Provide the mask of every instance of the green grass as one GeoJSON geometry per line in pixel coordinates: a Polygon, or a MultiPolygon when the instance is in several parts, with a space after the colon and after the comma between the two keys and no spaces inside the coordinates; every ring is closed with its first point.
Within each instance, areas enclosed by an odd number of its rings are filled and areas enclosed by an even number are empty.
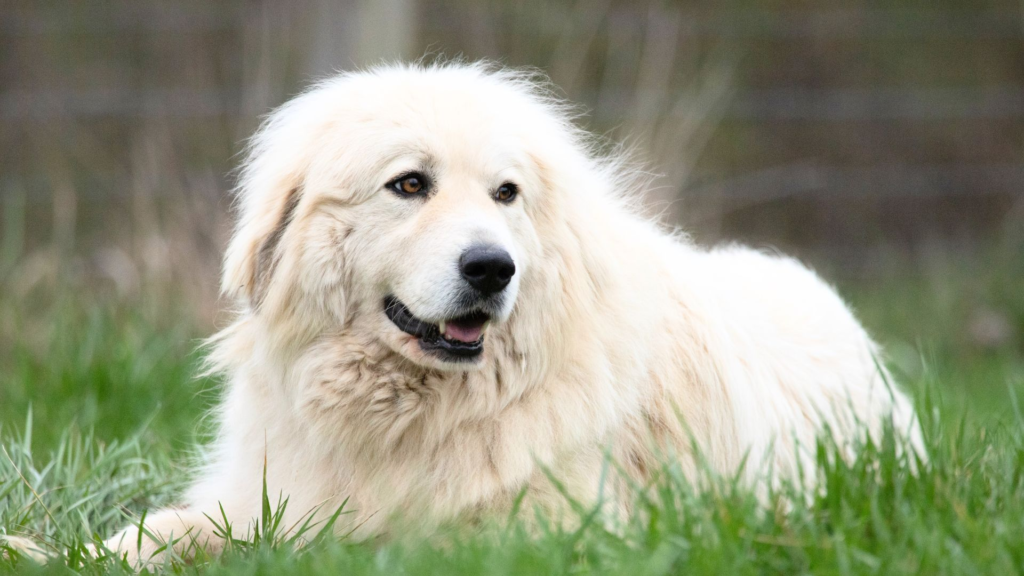
{"type": "MultiPolygon", "coordinates": [[[[841,574],[1011,574],[1024,570],[1024,405],[1024,347],[1024,301],[1018,293],[1024,282],[1023,263],[1016,256],[998,263],[961,264],[937,273],[913,273],[842,287],[873,332],[888,345],[899,379],[915,394],[925,423],[930,462],[915,477],[890,443],[867,447],[858,462],[837,464],[828,446],[821,446],[819,464],[825,490],[811,501],[781,493],[775,497],[790,504],[785,512],[760,506],[750,493],[723,478],[698,491],[668,465],[627,526],[611,531],[581,510],[581,528],[526,530],[518,519],[422,541],[406,539],[371,544],[329,538],[299,549],[273,536],[274,502],[260,522],[264,537],[258,542],[237,542],[225,556],[191,565],[176,563],[166,567],[175,572],[213,574],[287,574],[320,573],[370,574],[677,573],[739,574],[790,573],[841,574]],[[997,312],[1012,330],[1002,340],[978,343],[968,327],[977,308],[997,312]]],[[[42,567],[18,558],[0,560],[0,572],[104,574],[130,571],[113,559],[85,559],[81,546],[108,535],[144,510],[173,501],[182,485],[191,448],[202,438],[202,415],[215,396],[216,382],[193,379],[200,358],[194,351],[204,331],[175,305],[120,299],[85,289],[15,297],[0,291],[0,530],[13,534],[35,535],[69,553],[61,560],[42,567]]]]}

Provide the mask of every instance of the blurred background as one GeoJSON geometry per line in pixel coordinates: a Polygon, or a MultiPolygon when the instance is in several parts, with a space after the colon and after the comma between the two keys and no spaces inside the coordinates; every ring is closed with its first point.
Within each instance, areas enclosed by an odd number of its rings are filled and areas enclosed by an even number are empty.
{"type": "MultiPolygon", "coordinates": [[[[605,0],[564,2],[474,0],[90,1],[4,0],[0,10],[0,363],[20,384],[0,400],[30,403],[32,370],[43,370],[62,335],[69,354],[85,354],[79,333],[65,325],[111,322],[122,332],[118,314],[142,315],[139,340],[178,333],[160,354],[182,355],[224,318],[217,296],[220,253],[229,232],[231,176],[244,142],[264,115],[317,78],[389,59],[460,57],[542,69],[568,98],[587,107],[586,128],[633,146],[657,177],[646,201],[651,213],[690,232],[698,243],[738,240],[794,253],[840,285],[871,329],[887,344],[893,363],[916,378],[930,366],[943,366],[954,393],[995,409],[1007,406],[1007,384],[1024,380],[1024,3],[1014,0],[767,1],[731,0],[716,3],[605,0]],[[91,306],[123,310],[94,317],[77,310],[91,306]]],[[[124,377],[129,386],[148,375],[134,364],[124,377]]]]}

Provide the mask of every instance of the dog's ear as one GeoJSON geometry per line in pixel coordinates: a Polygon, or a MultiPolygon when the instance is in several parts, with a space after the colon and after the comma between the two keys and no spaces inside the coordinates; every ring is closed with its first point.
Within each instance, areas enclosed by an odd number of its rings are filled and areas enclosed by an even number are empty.
{"type": "Polygon", "coordinates": [[[301,187],[296,185],[287,188],[276,194],[266,194],[261,206],[251,208],[248,214],[242,215],[233,238],[226,252],[222,290],[227,294],[246,299],[254,309],[262,302],[281,254],[281,240],[293,219],[301,196],[301,187]]]}
{"type": "Polygon", "coordinates": [[[247,156],[241,167],[236,193],[237,225],[226,251],[221,291],[256,308],[267,294],[284,244],[283,239],[298,215],[304,194],[303,183],[317,144],[317,138],[323,124],[321,115],[309,112],[323,107],[310,104],[309,100],[317,95],[315,91],[298,97],[278,108],[267,118],[250,141],[247,156]]]}
{"type": "Polygon", "coordinates": [[[273,272],[281,255],[281,240],[295,216],[302,194],[301,185],[295,182],[278,182],[276,186],[260,186],[256,189],[247,189],[244,179],[240,194],[241,206],[236,230],[226,251],[222,287],[224,294],[246,301],[252,308],[258,308],[264,297],[273,276],[273,272]]]}

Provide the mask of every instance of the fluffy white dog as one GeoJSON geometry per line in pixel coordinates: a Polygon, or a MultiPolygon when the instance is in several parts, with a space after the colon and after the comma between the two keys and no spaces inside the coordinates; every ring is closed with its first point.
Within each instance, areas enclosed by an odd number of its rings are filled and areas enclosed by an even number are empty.
{"type": "Polygon", "coordinates": [[[735,246],[705,251],[639,217],[628,203],[639,187],[616,158],[596,154],[588,136],[572,125],[565,108],[532,76],[482,65],[386,66],[324,80],[273,113],[254,139],[238,186],[239,220],[227,252],[222,289],[239,304],[238,318],[213,339],[212,363],[227,379],[217,438],[182,507],[148,515],[141,551],[135,527],[112,538],[108,546],[144,560],[166,539],[183,537],[216,551],[220,543],[209,518],[226,514],[238,533],[259,515],[265,467],[268,493],[290,497],[285,525],[315,509],[326,515],[349,498],[339,529],[367,536],[506,511],[524,490],[527,503],[558,516],[565,498],[548,479],[551,472],[577,500],[607,499],[610,514],[628,514],[631,498],[600,481],[607,454],[641,484],[667,453],[695,476],[703,461],[722,474],[741,472],[752,484],[794,478],[800,465],[812,471],[811,448],[826,429],[845,447],[889,421],[917,441],[913,412],[903,394],[888,387],[875,358],[879,350],[833,289],[795,260],[735,246]]]}

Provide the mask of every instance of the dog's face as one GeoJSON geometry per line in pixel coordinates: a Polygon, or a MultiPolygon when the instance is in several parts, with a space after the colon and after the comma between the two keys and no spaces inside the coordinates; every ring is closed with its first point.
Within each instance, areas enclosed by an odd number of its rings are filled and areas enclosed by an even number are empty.
{"type": "Polygon", "coordinates": [[[456,93],[431,94],[419,91],[398,119],[387,104],[362,128],[358,140],[368,143],[378,139],[378,146],[360,146],[367,192],[360,202],[324,211],[317,234],[330,233],[335,218],[345,220],[343,227],[351,231],[345,256],[361,301],[364,316],[378,321],[369,323],[392,348],[419,363],[438,366],[478,362],[482,358],[488,331],[507,320],[515,305],[522,277],[529,273],[531,252],[536,251],[536,232],[525,207],[528,195],[538,193],[538,181],[527,157],[499,119],[487,117],[471,99],[458,102],[456,93]]]}
{"type": "Polygon", "coordinates": [[[272,315],[322,331],[347,329],[367,332],[419,365],[445,369],[473,367],[486,358],[489,333],[502,329],[520,300],[521,291],[542,251],[540,240],[541,213],[551,200],[539,154],[555,140],[566,138],[564,129],[540,102],[504,80],[476,70],[399,68],[341,77],[312,90],[277,111],[257,137],[241,183],[242,218],[227,255],[225,289],[243,293],[256,314],[272,315]]]}

